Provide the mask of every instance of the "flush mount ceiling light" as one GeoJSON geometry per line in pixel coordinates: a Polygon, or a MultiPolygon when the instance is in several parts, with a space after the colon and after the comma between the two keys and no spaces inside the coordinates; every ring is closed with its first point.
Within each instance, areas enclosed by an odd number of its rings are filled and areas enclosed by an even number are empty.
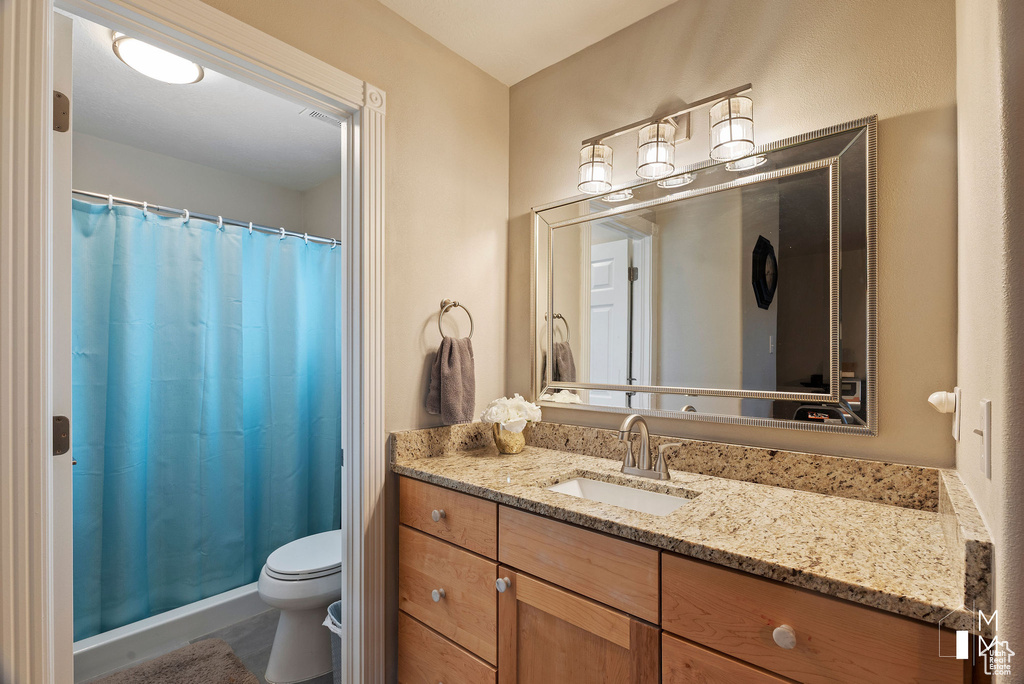
{"type": "Polygon", "coordinates": [[[687,185],[693,182],[695,178],[692,174],[688,173],[657,181],[657,186],[666,189],[671,189],[687,185]]]}
{"type": "MultiPolygon", "coordinates": [[[[748,155],[753,148],[753,133],[752,104],[750,98],[738,96],[751,90],[751,83],[697,101],[683,108],[661,113],[584,140],[580,152],[578,190],[588,194],[606,193],[612,186],[612,148],[606,144],[608,140],[638,130],[637,164],[636,175],[644,179],[664,178],[675,172],[675,145],[690,139],[690,112],[712,105],[711,158],[718,160],[731,161],[748,155]]],[[[686,175],[673,179],[666,179],[667,185],[657,184],[664,188],[678,187],[693,181],[686,175]]],[[[620,193],[613,193],[605,199],[620,193]]]]}
{"type": "Polygon", "coordinates": [[[646,125],[639,130],[638,139],[638,157],[636,173],[639,177],[648,179],[659,178],[670,175],[675,169],[674,162],[676,127],[672,122],[666,120],[646,125]]]}
{"type": "Polygon", "coordinates": [[[611,190],[612,166],[613,152],[611,147],[598,142],[584,145],[580,152],[579,176],[578,189],[582,192],[589,194],[597,194],[611,190]]]}
{"type": "Polygon", "coordinates": [[[717,161],[730,161],[739,159],[751,153],[754,149],[753,130],[753,101],[747,97],[728,97],[716,103],[710,110],[710,157],[717,161]]]}
{"type": "Polygon", "coordinates": [[[605,195],[600,199],[610,202],[621,202],[633,198],[633,192],[628,188],[605,195]]]}
{"type": "Polygon", "coordinates": [[[170,84],[189,84],[199,82],[204,76],[204,71],[200,65],[134,38],[115,32],[113,38],[113,51],[120,60],[133,69],[151,78],[170,84]]]}

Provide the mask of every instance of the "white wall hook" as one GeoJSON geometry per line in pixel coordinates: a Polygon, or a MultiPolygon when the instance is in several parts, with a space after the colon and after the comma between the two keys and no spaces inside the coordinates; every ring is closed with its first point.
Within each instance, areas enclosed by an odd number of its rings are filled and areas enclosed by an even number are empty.
{"type": "Polygon", "coordinates": [[[280,226],[280,235],[279,239],[282,240],[286,237],[286,233],[284,228],[280,226]]]}
{"type": "Polygon", "coordinates": [[[940,413],[953,413],[956,409],[956,393],[948,391],[935,391],[928,398],[929,403],[940,413]]]}

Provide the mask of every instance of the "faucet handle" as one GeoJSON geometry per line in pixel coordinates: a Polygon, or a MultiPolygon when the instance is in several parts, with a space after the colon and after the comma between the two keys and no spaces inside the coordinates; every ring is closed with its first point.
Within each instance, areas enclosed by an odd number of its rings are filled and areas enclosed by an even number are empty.
{"type": "Polygon", "coordinates": [[[625,447],[626,453],[623,459],[623,467],[627,467],[634,468],[638,466],[632,450],[632,443],[630,439],[626,438],[627,439],[621,440],[625,447]]]}
{"type": "Polygon", "coordinates": [[[678,446],[682,444],[682,442],[671,442],[658,445],[658,454],[654,470],[660,474],[662,480],[666,480],[670,479],[670,475],[665,454],[665,450],[670,447],[678,446]]]}

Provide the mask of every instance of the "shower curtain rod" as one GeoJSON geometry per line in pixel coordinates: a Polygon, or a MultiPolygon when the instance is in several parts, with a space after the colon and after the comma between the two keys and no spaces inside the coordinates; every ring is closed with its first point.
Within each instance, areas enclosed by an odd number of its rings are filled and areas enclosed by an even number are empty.
{"type": "Polygon", "coordinates": [[[284,228],[277,228],[225,218],[219,216],[190,212],[186,210],[151,204],[146,202],[127,199],[112,196],[112,195],[72,189],[72,194],[105,200],[109,205],[116,204],[132,206],[148,211],[178,215],[184,218],[195,218],[215,223],[227,224],[274,235],[294,237],[309,242],[331,245],[332,249],[339,244],[340,240],[285,230],[284,228]]]}

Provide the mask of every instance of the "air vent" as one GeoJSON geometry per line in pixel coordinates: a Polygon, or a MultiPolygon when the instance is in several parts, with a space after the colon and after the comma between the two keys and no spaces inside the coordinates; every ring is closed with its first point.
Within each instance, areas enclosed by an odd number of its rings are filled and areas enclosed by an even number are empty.
{"type": "Polygon", "coordinates": [[[319,120],[339,128],[342,126],[341,120],[323,112],[311,108],[307,108],[300,111],[300,116],[307,116],[311,118],[319,120]]]}

